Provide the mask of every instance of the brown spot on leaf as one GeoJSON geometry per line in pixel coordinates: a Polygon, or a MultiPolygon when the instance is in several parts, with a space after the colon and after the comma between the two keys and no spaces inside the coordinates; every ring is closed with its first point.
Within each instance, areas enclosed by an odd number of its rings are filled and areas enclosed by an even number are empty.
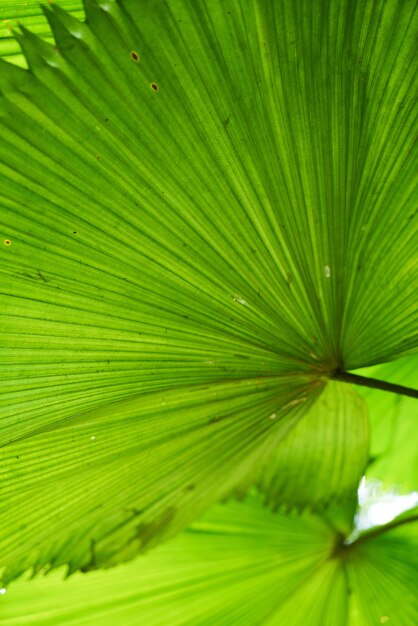
{"type": "Polygon", "coordinates": [[[139,54],[135,51],[131,51],[130,54],[131,58],[137,63],[139,63],[140,59],[139,54]]]}
{"type": "Polygon", "coordinates": [[[160,91],[159,90],[159,88],[157,84],[153,82],[152,84],[151,82],[151,86],[150,84],[152,90],[156,92],[160,91]]]}
{"type": "Polygon", "coordinates": [[[141,550],[145,550],[153,540],[164,532],[173,520],[176,513],[176,509],[174,506],[170,506],[162,512],[160,516],[152,521],[147,523],[141,523],[136,526],[136,534],[141,543],[141,550]]]}

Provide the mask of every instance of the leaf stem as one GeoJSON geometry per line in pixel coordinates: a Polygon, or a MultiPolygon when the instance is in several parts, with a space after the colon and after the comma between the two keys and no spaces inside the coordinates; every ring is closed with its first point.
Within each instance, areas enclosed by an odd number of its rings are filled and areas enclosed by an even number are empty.
{"type": "Polygon", "coordinates": [[[418,399],[418,390],[392,383],[362,376],[339,370],[336,370],[330,377],[331,379],[339,381],[382,390],[418,399]]]}
{"type": "Polygon", "coordinates": [[[394,520],[388,523],[371,529],[365,532],[358,537],[352,541],[343,543],[340,549],[348,550],[377,537],[396,528],[410,523],[414,523],[418,521],[418,514],[410,517],[406,517],[394,520]]]}

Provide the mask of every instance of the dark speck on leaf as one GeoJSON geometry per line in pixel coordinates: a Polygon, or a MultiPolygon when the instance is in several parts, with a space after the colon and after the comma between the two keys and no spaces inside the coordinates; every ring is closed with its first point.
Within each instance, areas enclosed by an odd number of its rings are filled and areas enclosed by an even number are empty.
{"type": "Polygon", "coordinates": [[[170,524],[174,518],[176,513],[176,509],[173,505],[164,510],[158,518],[150,522],[138,524],[136,528],[137,536],[141,543],[141,550],[145,549],[151,541],[166,529],[170,524]]]}
{"type": "Polygon", "coordinates": [[[7,239],[4,241],[4,243],[6,246],[10,246],[11,244],[11,240],[7,239]]]}
{"type": "Polygon", "coordinates": [[[216,415],[209,419],[208,424],[215,424],[225,419],[227,417],[223,415],[216,415]]]}
{"type": "Polygon", "coordinates": [[[49,281],[49,279],[48,279],[42,274],[40,270],[38,270],[37,273],[38,276],[43,282],[48,283],[49,281]]]}
{"type": "Polygon", "coordinates": [[[137,63],[139,63],[140,59],[139,54],[135,51],[131,51],[130,54],[131,58],[137,63]]]}
{"type": "Polygon", "coordinates": [[[153,91],[158,92],[159,90],[159,88],[157,84],[155,83],[151,83],[151,87],[153,91]]]}

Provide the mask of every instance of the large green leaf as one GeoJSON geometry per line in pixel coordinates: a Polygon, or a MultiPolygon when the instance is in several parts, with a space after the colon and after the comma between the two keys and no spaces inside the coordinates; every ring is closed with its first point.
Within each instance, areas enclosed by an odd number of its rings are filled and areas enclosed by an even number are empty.
{"type": "Polygon", "coordinates": [[[309,505],[318,506],[336,498],[342,500],[355,494],[368,460],[369,425],[365,402],[349,385],[330,381],[318,400],[277,447],[263,470],[259,483],[262,490],[266,492],[268,502],[277,507],[283,504],[298,505],[302,508],[309,505]]]}
{"type": "MultiPolygon", "coordinates": [[[[40,0],[26,0],[22,2],[18,0],[2,0],[0,7],[0,56],[18,65],[26,66],[26,60],[14,35],[14,30],[17,26],[22,25],[29,27],[32,31],[48,41],[53,42],[53,37],[47,20],[42,11],[40,0]]],[[[75,16],[81,18],[83,17],[82,0],[49,0],[50,5],[54,2],[61,7],[70,12],[75,16]]]]}
{"type": "MultiPolygon", "coordinates": [[[[416,437],[418,418],[418,402],[412,398],[368,388],[358,387],[358,391],[366,401],[371,424],[371,438],[370,459],[366,474],[368,478],[381,480],[385,488],[394,488],[404,492],[418,490],[418,448],[416,442],[416,437]]],[[[418,360],[415,355],[386,364],[364,369],[359,372],[363,375],[411,387],[417,387],[418,360]]]]}
{"type": "Polygon", "coordinates": [[[150,394],[145,394],[82,414],[58,426],[5,447],[1,450],[0,477],[2,500],[0,507],[0,527],[8,530],[0,536],[1,566],[5,567],[3,578],[6,582],[18,576],[30,567],[40,568],[50,563],[55,566],[68,563],[71,570],[95,568],[125,560],[186,526],[206,508],[252,477],[254,466],[261,464],[287,432],[298,416],[291,390],[296,385],[292,379],[277,379],[221,383],[150,394]],[[273,422],[269,417],[287,393],[289,400],[288,409],[278,409],[278,419],[273,422]]]}
{"type": "Polygon", "coordinates": [[[417,599],[414,593],[414,576],[417,566],[417,535],[413,523],[400,525],[355,544],[337,549],[340,539],[320,517],[307,514],[301,516],[273,514],[263,507],[256,496],[243,502],[216,507],[188,530],[171,541],[126,565],[104,572],[77,574],[64,581],[62,571],[11,584],[0,600],[2,626],[87,626],[112,624],[162,626],[231,626],[281,625],[302,626],[371,626],[386,623],[398,626],[415,626],[418,613],[417,599]]]}
{"type": "Polygon", "coordinates": [[[2,515],[7,530],[0,547],[8,578],[35,564],[71,562],[72,567],[93,567],[133,555],[135,550],[188,524],[191,517],[247,480],[312,403],[335,367],[357,368],[408,354],[416,349],[416,218],[414,214],[414,101],[410,86],[416,71],[416,4],[410,0],[381,3],[371,1],[237,2],[227,6],[221,1],[88,0],[85,4],[86,25],[53,6],[46,10],[57,44],[52,46],[23,29],[19,40],[28,60],[29,72],[2,62],[0,72],[0,185],[2,357],[1,440],[3,444],[2,515]],[[211,394],[220,388],[219,405],[211,394]]]}
{"type": "Polygon", "coordinates": [[[318,519],[308,515],[301,518],[276,515],[261,507],[258,498],[252,498],[243,503],[233,503],[215,508],[185,533],[126,566],[118,567],[106,572],[96,572],[85,575],[76,574],[63,582],[63,572],[55,572],[33,580],[14,583],[7,589],[7,594],[0,598],[1,606],[2,626],[35,624],[50,626],[57,624],[110,624],[119,623],[125,626],[141,624],[158,625],[201,625],[260,624],[296,588],[304,583],[325,561],[333,546],[333,534],[329,527],[318,519]]]}
{"type": "Polygon", "coordinates": [[[416,583],[418,571],[418,507],[402,514],[384,527],[375,528],[364,533],[353,546],[347,546],[348,556],[346,560],[347,579],[351,594],[350,613],[350,624],[357,626],[380,624],[395,624],[401,626],[414,626],[418,620],[418,597],[416,591],[416,583]]]}

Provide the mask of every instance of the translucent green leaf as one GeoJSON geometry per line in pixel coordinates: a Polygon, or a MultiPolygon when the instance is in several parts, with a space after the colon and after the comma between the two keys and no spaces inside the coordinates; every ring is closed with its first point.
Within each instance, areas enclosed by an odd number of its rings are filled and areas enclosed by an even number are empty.
{"type": "Polygon", "coordinates": [[[61,623],[94,623],[101,611],[104,622],[117,619],[123,624],[138,623],[138,619],[149,624],[260,624],[297,586],[302,585],[326,558],[332,547],[332,531],[318,519],[311,516],[296,518],[274,515],[261,507],[255,498],[242,504],[232,503],[225,507],[217,507],[186,533],[126,567],[120,567],[105,574],[77,575],[63,583],[58,575],[50,575],[46,578],[11,585],[5,598],[5,626],[9,617],[18,623],[37,623],[55,606],[50,624],[61,623]]]}
{"type": "Polygon", "coordinates": [[[260,483],[262,490],[266,492],[268,501],[277,507],[284,503],[296,504],[300,507],[323,504],[335,498],[351,497],[356,491],[368,460],[369,426],[365,403],[350,386],[343,383],[330,382],[317,401],[280,444],[266,465],[260,483]]]}
{"type": "Polygon", "coordinates": [[[153,626],[219,626],[279,626],[286,624],[293,626],[369,626],[387,623],[399,626],[414,626],[418,615],[414,582],[417,569],[417,535],[413,523],[403,523],[362,542],[339,548],[340,539],[320,517],[305,513],[301,516],[273,514],[262,506],[260,498],[252,496],[242,503],[231,502],[214,508],[188,530],[165,544],[127,564],[110,570],[85,574],[77,573],[63,581],[64,572],[60,571],[12,583],[0,599],[2,626],[88,626],[118,624],[133,626],[144,623],[153,626]]]}
{"type": "Polygon", "coordinates": [[[0,450],[0,482],[2,489],[0,525],[5,531],[0,537],[1,566],[5,568],[4,579],[6,583],[33,566],[37,569],[47,565],[57,566],[68,563],[71,570],[96,568],[125,560],[184,528],[200,513],[251,477],[255,466],[263,461],[300,416],[295,405],[294,379],[279,379],[221,383],[157,393],[145,394],[84,413],[36,435],[21,439],[0,450]],[[278,398],[282,401],[287,394],[288,408],[277,409],[278,398]],[[274,422],[269,418],[273,410],[278,411],[278,420],[274,422]]]}
{"type": "Polygon", "coordinates": [[[222,0],[143,0],[87,0],[85,25],[53,5],[45,10],[55,38],[54,47],[22,28],[20,40],[30,71],[0,63],[0,246],[2,383],[0,406],[4,480],[2,557],[11,577],[32,565],[68,563],[75,568],[114,562],[187,525],[191,518],[251,475],[311,404],[325,379],[336,367],[355,368],[412,353],[417,347],[417,276],[414,203],[415,103],[411,87],[416,73],[416,3],[408,0],[387,3],[317,0],[266,2],[240,1],[228,8],[222,0]],[[210,402],[213,388],[222,389],[219,405],[210,402]],[[104,448],[90,428],[103,429],[104,448]],[[275,412],[281,416],[277,426],[267,417],[275,412]],[[184,492],[190,484],[199,484],[193,494],[184,492]],[[214,435],[205,436],[211,419],[214,435]],[[167,393],[168,413],[161,405],[167,393]]]}
{"type": "Polygon", "coordinates": [[[306,586],[306,582],[326,559],[333,546],[333,533],[320,519],[307,515],[300,517],[275,515],[262,507],[258,498],[251,498],[245,502],[216,507],[186,532],[127,565],[118,567],[108,571],[74,575],[64,582],[62,572],[55,572],[29,581],[23,580],[12,584],[0,601],[2,626],[39,625],[120,624],[132,626],[142,623],[153,626],[170,624],[174,626],[261,624],[278,605],[284,601],[295,588],[306,586]]]}
{"type": "MultiPolygon", "coordinates": [[[[30,30],[46,40],[52,42],[53,38],[49,25],[42,11],[40,0],[26,0],[23,2],[20,0],[2,0],[0,7],[0,56],[13,63],[22,66],[26,66],[26,60],[14,36],[14,29],[20,25],[30,28],[30,30]]],[[[84,14],[82,7],[82,0],[49,0],[50,5],[53,2],[71,13],[78,18],[82,18],[84,14]]]]}
{"type": "Polygon", "coordinates": [[[402,626],[415,626],[418,620],[418,597],[416,593],[416,584],[418,569],[418,508],[403,514],[384,528],[373,529],[364,534],[347,560],[347,575],[351,592],[350,613],[350,626],[371,626],[375,624],[392,624],[402,626]]]}
{"type": "MultiPolygon", "coordinates": [[[[371,389],[357,387],[358,391],[366,401],[371,423],[371,439],[370,460],[366,475],[371,479],[380,479],[386,488],[394,487],[398,490],[404,492],[418,490],[418,449],[417,444],[418,402],[412,398],[371,389]]],[[[417,387],[418,357],[412,356],[386,364],[359,371],[362,375],[412,387],[417,387]]]]}

